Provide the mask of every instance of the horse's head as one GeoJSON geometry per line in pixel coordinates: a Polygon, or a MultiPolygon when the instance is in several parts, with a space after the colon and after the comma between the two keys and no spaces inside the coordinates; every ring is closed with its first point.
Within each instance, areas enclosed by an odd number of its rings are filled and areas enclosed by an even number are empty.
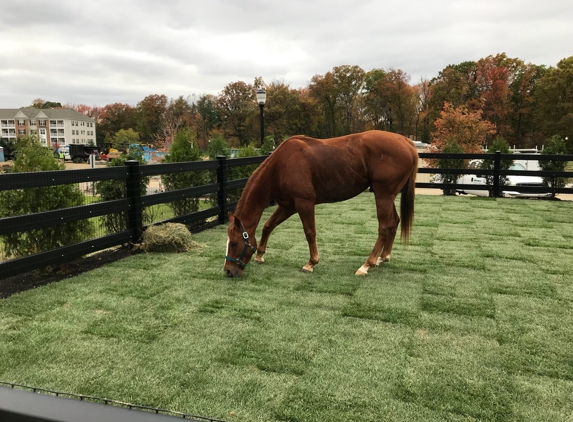
{"type": "Polygon", "coordinates": [[[227,249],[225,259],[224,271],[227,276],[232,277],[240,277],[243,273],[246,266],[250,260],[253,254],[256,250],[256,241],[254,237],[250,239],[239,218],[230,213],[229,214],[230,224],[228,228],[228,234],[227,249]]]}

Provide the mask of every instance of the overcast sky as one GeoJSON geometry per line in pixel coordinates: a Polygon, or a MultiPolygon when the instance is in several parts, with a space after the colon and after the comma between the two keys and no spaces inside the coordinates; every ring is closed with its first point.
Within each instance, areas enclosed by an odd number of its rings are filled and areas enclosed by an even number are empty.
{"type": "Polygon", "coordinates": [[[411,83],[436,76],[445,66],[501,53],[535,64],[554,66],[563,58],[573,55],[573,0],[403,0],[399,1],[343,0],[59,0],[52,2],[33,0],[4,2],[0,8],[0,108],[17,108],[29,105],[36,98],[64,103],[81,103],[96,107],[117,102],[135,105],[149,94],[164,94],[170,97],[220,93],[227,84],[238,81],[253,83],[255,77],[261,76],[265,82],[282,81],[294,88],[306,87],[315,74],[324,74],[339,65],[357,65],[366,71],[376,68],[399,68],[411,76],[411,83]]]}

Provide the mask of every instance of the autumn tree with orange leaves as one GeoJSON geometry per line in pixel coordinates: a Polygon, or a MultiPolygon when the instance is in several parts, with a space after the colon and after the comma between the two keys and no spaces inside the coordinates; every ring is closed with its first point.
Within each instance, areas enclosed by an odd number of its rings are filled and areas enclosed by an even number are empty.
{"type": "Polygon", "coordinates": [[[434,123],[436,129],[433,134],[433,141],[432,145],[440,152],[448,145],[452,143],[458,144],[465,153],[480,153],[482,145],[486,142],[487,137],[495,133],[495,126],[491,123],[483,119],[481,110],[473,111],[469,111],[466,105],[455,107],[450,103],[445,103],[439,118],[434,123]]]}

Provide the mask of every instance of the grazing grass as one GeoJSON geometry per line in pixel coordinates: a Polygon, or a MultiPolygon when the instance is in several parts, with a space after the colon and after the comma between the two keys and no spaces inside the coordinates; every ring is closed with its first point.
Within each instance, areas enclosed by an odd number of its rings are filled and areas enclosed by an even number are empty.
{"type": "Polygon", "coordinates": [[[249,264],[243,279],[224,279],[222,269],[227,229],[221,226],[193,236],[204,248],[183,254],[156,254],[136,255],[70,279],[0,300],[0,380],[148,405],[235,421],[573,421],[573,202],[430,196],[417,196],[415,226],[408,248],[396,243],[391,261],[362,278],[353,275],[373,247],[377,228],[373,197],[365,193],[350,201],[316,207],[318,239],[322,260],[311,275],[299,271],[309,255],[299,219],[293,216],[272,235],[264,265],[249,264]]]}

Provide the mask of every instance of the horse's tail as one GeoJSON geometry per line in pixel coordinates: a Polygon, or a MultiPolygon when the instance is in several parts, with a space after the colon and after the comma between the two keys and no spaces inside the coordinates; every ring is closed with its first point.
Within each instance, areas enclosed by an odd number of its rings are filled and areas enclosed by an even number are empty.
{"type": "Polygon", "coordinates": [[[415,156],[415,161],[410,173],[408,180],[401,190],[400,212],[401,226],[401,242],[408,243],[413,224],[414,216],[415,186],[416,179],[418,168],[418,156],[416,151],[415,156]]]}

